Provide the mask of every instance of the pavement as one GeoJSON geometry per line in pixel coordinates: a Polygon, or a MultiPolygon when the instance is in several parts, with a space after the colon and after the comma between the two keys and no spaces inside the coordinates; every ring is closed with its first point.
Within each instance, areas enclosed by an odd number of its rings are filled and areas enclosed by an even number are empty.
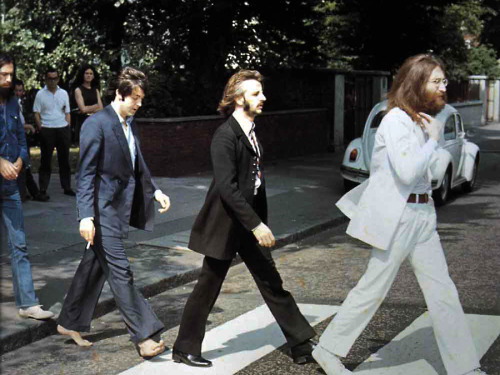
{"type": "MultiPolygon", "coordinates": [[[[202,256],[189,250],[187,246],[191,227],[202,205],[212,177],[210,171],[199,174],[175,178],[154,178],[162,190],[170,197],[172,205],[168,213],[156,214],[154,232],[145,232],[132,228],[125,243],[134,274],[135,282],[147,298],[196,279],[202,262],[202,256]]],[[[269,224],[277,240],[276,249],[347,221],[334,204],[344,193],[343,182],[339,172],[343,151],[266,162],[266,181],[269,210],[269,224]]],[[[58,315],[63,301],[85,248],[85,243],[79,234],[76,216],[75,198],[63,195],[58,176],[53,173],[48,191],[51,198],[48,202],[27,201],[23,204],[25,226],[35,288],[41,304],[58,315]]],[[[41,321],[19,318],[13,296],[10,262],[5,233],[1,232],[0,247],[0,355],[41,339],[56,332],[56,320],[41,321]]],[[[115,309],[115,303],[106,283],[94,317],[101,316],[115,309]]]]}

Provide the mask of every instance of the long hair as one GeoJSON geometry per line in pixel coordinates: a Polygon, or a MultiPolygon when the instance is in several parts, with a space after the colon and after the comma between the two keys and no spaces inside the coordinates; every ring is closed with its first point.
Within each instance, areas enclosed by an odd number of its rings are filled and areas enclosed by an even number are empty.
{"type": "Polygon", "coordinates": [[[14,95],[14,85],[13,83],[16,79],[16,66],[14,58],[7,54],[3,52],[0,52],[0,67],[1,69],[4,65],[11,64],[14,66],[14,74],[13,74],[11,87],[9,88],[8,93],[6,97],[6,101],[10,100],[14,95]]]}
{"type": "Polygon", "coordinates": [[[263,77],[258,71],[254,70],[241,70],[231,76],[226,85],[223,94],[222,98],[218,105],[217,109],[219,113],[227,117],[230,116],[235,109],[235,100],[239,97],[244,94],[242,87],[242,82],[249,80],[255,80],[263,84],[263,77]]]}
{"type": "Polygon", "coordinates": [[[407,58],[399,69],[394,79],[391,89],[387,95],[388,99],[388,111],[393,108],[398,107],[407,113],[413,121],[420,124],[421,119],[417,112],[425,111],[427,81],[436,67],[440,67],[444,73],[445,69],[444,63],[438,57],[428,54],[420,54],[407,58]]]}
{"type": "Polygon", "coordinates": [[[126,97],[132,94],[133,90],[137,87],[139,87],[146,93],[148,86],[148,79],[145,73],[134,68],[130,67],[123,68],[118,77],[116,84],[116,88],[122,97],[126,97]]]}
{"type": "Polygon", "coordinates": [[[82,85],[84,81],[84,76],[85,72],[89,69],[91,69],[94,75],[94,79],[91,82],[91,88],[93,88],[99,90],[100,88],[100,76],[93,65],[89,64],[84,64],[79,70],[75,78],[73,86],[76,88],[82,85]]]}

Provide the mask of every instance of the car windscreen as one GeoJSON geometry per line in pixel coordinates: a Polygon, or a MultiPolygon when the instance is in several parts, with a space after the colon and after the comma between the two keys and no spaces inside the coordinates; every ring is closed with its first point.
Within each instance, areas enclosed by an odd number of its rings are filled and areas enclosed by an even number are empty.
{"type": "Polygon", "coordinates": [[[374,129],[378,128],[383,118],[386,114],[386,111],[382,111],[378,113],[377,113],[372,122],[370,126],[371,129],[374,129]]]}

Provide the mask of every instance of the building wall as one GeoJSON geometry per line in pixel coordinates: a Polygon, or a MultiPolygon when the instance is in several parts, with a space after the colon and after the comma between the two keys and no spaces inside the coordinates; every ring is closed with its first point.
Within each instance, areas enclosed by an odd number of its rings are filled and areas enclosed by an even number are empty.
{"type": "MultiPolygon", "coordinates": [[[[224,118],[220,116],[199,116],[193,117],[158,119],[137,119],[142,152],[153,175],[158,176],[174,177],[206,171],[211,169],[210,155],[210,145],[213,134],[218,126],[224,122],[224,118]]],[[[326,152],[328,144],[328,121],[326,109],[309,109],[305,110],[294,110],[267,112],[256,118],[256,131],[258,139],[264,149],[264,157],[266,161],[276,159],[326,152]]]]}

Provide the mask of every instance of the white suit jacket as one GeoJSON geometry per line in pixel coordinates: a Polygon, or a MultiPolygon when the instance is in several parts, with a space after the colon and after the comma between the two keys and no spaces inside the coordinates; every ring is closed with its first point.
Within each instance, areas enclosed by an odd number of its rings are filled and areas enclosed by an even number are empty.
{"type": "Polygon", "coordinates": [[[369,179],[343,196],[336,205],[344,214],[350,218],[350,222],[346,232],[347,234],[379,249],[387,250],[395,233],[408,199],[419,180],[426,174],[431,182],[430,166],[436,160],[438,143],[431,139],[425,141],[425,136],[423,131],[405,112],[398,108],[394,108],[386,114],[377,130],[371,163],[369,179]]]}

